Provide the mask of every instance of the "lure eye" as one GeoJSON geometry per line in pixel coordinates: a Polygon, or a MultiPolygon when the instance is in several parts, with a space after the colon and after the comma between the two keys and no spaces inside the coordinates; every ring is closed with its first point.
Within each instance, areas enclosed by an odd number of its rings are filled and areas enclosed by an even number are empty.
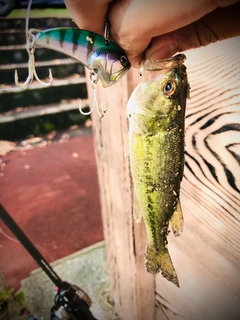
{"type": "Polygon", "coordinates": [[[121,56],[120,61],[123,67],[127,67],[129,64],[129,62],[126,56],[121,56]]]}
{"type": "Polygon", "coordinates": [[[165,96],[169,97],[173,95],[175,93],[176,89],[176,83],[174,81],[168,80],[170,81],[165,82],[163,86],[163,92],[165,96]]]}

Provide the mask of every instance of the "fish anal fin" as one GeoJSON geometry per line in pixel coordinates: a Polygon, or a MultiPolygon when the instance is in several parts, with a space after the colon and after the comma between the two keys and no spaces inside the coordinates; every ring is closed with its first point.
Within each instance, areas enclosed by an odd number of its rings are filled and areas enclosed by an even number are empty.
{"type": "Polygon", "coordinates": [[[165,248],[159,252],[154,248],[149,246],[148,245],[145,254],[145,263],[147,271],[152,274],[156,274],[160,272],[161,272],[162,276],[173,283],[178,287],[180,287],[179,285],[179,281],[174,267],[170,256],[167,248],[165,248]]]}
{"type": "Polygon", "coordinates": [[[184,223],[182,211],[180,201],[178,201],[176,208],[170,220],[171,227],[174,235],[175,237],[180,236],[183,231],[183,225],[184,223]]]}

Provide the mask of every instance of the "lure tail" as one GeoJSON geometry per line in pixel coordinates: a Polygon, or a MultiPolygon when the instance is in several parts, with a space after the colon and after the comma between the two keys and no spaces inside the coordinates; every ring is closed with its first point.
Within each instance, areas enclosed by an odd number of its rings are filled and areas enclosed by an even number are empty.
{"type": "Polygon", "coordinates": [[[179,285],[179,281],[174,267],[170,256],[167,248],[165,248],[159,252],[153,247],[152,247],[148,245],[147,246],[145,254],[145,261],[146,267],[148,272],[154,274],[161,272],[162,276],[166,278],[167,280],[173,282],[177,287],[181,287],[179,285]]]}

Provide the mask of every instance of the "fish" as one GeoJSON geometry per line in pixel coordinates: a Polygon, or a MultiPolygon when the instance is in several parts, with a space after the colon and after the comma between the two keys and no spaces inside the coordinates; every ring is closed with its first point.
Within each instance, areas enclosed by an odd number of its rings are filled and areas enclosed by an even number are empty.
{"type": "Polygon", "coordinates": [[[30,29],[29,32],[33,48],[34,47],[39,46],[57,51],[67,55],[81,62],[96,75],[104,87],[108,87],[118,82],[126,73],[130,69],[131,65],[125,52],[116,44],[100,35],[87,30],[84,30],[76,28],[55,28],[41,31],[35,34],[35,29],[30,29]]]}
{"type": "Polygon", "coordinates": [[[179,236],[183,230],[183,216],[179,196],[184,167],[185,128],[184,128],[186,104],[186,100],[189,96],[189,86],[186,69],[184,62],[186,57],[181,53],[169,59],[161,60],[146,60],[141,70],[142,80],[132,93],[127,104],[127,114],[129,126],[128,141],[128,153],[134,190],[134,218],[139,223],[143,217],[147,235],[147,244],[145,254],[145,263],[148,273],[155,274],[161,272],[162,276],[179,287],[179,281],[167,247],[167,238],[169,231],[169,222],[175,236],[179,236]]]}

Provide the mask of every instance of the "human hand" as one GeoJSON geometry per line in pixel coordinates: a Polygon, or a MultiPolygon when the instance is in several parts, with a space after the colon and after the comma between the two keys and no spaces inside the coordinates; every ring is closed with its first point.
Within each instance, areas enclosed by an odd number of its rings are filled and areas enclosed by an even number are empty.
{"type": "Polygon", "coordinates": [[[221,40],[240,35],[240,2],[235,0],[214,0],[216,1],[202,0],[195,1],[189,0],[156,1],[138,0],[74,0],[65,0],[66,5],[69,10],[72,17],[80,29],[86,29],[100,34],[104,34],[104,25],[106,21],[110,21],[110,26],[111,38],[123,48],[133,66],[138,68],[143,58],[160,59],[168,58],[178,52],[200,47],[221,40]]]}

